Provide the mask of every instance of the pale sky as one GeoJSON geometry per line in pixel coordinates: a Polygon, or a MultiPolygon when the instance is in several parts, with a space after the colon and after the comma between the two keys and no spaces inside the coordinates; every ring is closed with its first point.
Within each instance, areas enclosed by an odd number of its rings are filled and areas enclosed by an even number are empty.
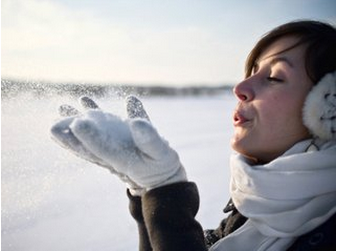
{"type": "Polygon", "coordinates": [[[244,66],[247,55],[258,39],[265,33],[276,26],[297,19],[314,19],[328,22],[335,25],[336,15],[336,0],[1,0],[1,78],[10,78],[39,81],[119,84],[128,83],[145,85],[150,84],[183,85],[190,84],[208,84],[215,85],[238,82],[243,78],[244,66]]]}

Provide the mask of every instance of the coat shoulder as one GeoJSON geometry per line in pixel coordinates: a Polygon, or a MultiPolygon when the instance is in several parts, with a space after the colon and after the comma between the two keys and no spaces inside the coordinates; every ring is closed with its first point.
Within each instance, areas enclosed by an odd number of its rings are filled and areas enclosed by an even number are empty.
{"type": "Polygon", "coordinates": [[[229,213],[229,214],[226,218],[221,221],[219,226],[218,228],[214,230],[212,229],[204,230],[205,242],[207,247],[209,248],[215,243],[219,240],[238,229],[240,227],[246,222],[247,218],[240,214],[233,204],[232,200],[230,200],[224,210],[225,213],[229,213]]]}
{"type": "MultiPolygon", "coordinates": [[[[332,217],[320,226],[308,233],[297,238],[297,240],[286,250],[291,251],[331,251],[336,250],[336,213],[332,217]]],[[[218,228],[214,230],[209,229],[204,231],[205,241],[208,248],[209,248],[215,243],[219,240],[238,229],[240,227],[246,222],[247,218],[240,214],[233,204],[232,200],[230,200],[223,212],[230,212],[227,218],[223,219],[220,224],[218,228]]]]}
{"type": "Polygon", "coordinates": [[[299,237],[288,250],[291,251],[332,251],[336,250],[336,213],[332,217],[323,224],[310,232],[304,235],[299,237]]]}

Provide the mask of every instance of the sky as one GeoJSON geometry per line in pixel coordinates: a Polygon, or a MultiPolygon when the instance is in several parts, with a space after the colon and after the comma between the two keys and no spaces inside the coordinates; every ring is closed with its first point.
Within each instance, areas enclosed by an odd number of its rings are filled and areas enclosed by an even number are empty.
{"type": "Polygon", "coordinates": [[[313,19],[328,22],[335,25],[336,17],[336,0],[330,0],[120,0],[1,0],[1,77],[29,81],[120,84],[151,85],[175,85],[179,86],[207,84],[211,85],[232,84],[239,82],[243,78],[245,60],[250,50],[262,35],[278,25],[297,19],[313,19]]]}

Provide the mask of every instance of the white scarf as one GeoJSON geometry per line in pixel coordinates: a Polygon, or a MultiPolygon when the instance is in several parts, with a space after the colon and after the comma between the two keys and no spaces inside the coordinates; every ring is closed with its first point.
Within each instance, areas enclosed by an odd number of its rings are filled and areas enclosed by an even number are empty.
{"type": "Polygon", "coordinates": [[[244,225],[212,246],[210,250],[286,250],[298,237],[311,231],[325,222],[335,213],[336,196],[335,142],[330,142],[323,144],[319,151],[310,150],[311,140],[307,140],[298,143],[280,157],[265,165],[251,165],[247,159],[237,153],[231,157],[231,178],[230,189],[233,202],[240,213],[248,218],[244,225]]]}

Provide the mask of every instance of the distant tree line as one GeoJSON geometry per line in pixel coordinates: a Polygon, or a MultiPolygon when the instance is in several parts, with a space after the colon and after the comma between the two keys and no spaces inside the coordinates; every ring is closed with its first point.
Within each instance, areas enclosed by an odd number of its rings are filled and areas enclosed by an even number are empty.
{"type": "Polygon", "coordinates": [[[13,97],[23,93],[29,93],[35,96],[40,97],[55,95],[66,95],[76,97],[84,95],[95,97],[115,96],[122,97],[131,94],[142,96],[186,96],[209,95],[215,95],[224,92],[232,91],[232,86],[230,85],[211,86],[205,85],[181,87],[161,86],[162,85],[152,86],[143,86],[123,84],[119,85],[115,84],[87,84],[65,83],[53,83],[25,81],[19,81],[7,79],[1,79],[1,98],[13,97]]]}

